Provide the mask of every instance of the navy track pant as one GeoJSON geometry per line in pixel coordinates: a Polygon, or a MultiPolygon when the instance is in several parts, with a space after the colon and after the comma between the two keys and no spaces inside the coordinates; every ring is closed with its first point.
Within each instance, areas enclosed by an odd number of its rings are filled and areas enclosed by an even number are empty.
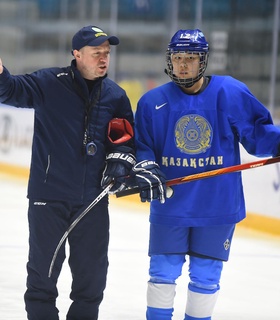
{"type": "MultiPolygon", "coordinates": [[[[65,245],[62,246],[57,256],[51,277],[47,277],[51,261],[55,250],[61,238],[73,220],[85,207],[76,206],[66,202],[47,202],[30,200],[28,213],[29,225],[29,257],[27,265],[27,289],[24,296],[27,314],[29,320],[55,320],[59,319],[56,304],[56,300],[58,293],[56,284],[65,258],[65,245]]],[[[108,264],[109,223],[108,206],[108,200],[105,198],[90,210],[76,226],[69,235],[68,239],[70,251],[69,260],[69,264],[72,275],[72,288],[70,297],[73,301],[69,309],[67,316],[67,320],[80,320],[85,319],[90,320],[94,320],[98,319],[98,314],[99,306],[103,298],[103,292],[105,288],[108,264]]]]}

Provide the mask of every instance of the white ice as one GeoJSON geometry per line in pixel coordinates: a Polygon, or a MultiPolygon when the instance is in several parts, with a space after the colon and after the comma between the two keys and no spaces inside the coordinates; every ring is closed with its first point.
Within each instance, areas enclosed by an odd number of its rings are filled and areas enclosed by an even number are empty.
{"type": "MultiPolygon", "coordinates": [[[[222,277],[220,294],[214,313],[213,320],[280,320],[280,238],[269,236],[238,227],[232,245],[230,260],[224,266],[222,277]]],[[[146,285],[148,278],[148,265],[149,261],[147,256],[148,234],[148,206],[146,205],[112,197],[110,202],[111,234],[109,253],[110,262],[107,285],[103,301],[100,308],[100,320],[144,320],[146,305],[146,285]]],[[[23,295],[25,290],[26,266],[28,246],[27,202],[26,195],[26,181],[16,180],[1,175],[0,190],[0,301],[0,320],[21,320],[26,319],[23,300],[23,295]]],[[[71,276],[66,262],[59,280],[59,296],[57,305],[60,310],[60,319],[64,319],[70,303],[69,297],[71,276]]],[[[185,307],[186,293],[188,280],[187,263],[182,276],[178,281],[175,305],[174,320],[182,320],[185,307]]]]}

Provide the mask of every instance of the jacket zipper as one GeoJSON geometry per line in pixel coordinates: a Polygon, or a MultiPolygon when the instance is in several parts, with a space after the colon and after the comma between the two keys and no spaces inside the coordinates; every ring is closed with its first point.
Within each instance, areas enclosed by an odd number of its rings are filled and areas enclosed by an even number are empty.
{"type": "Polygon", "coordinates": [[[50,166],[50,155],[49,153],[47,160],[48,158],[47,163],[47,167],[45,173],[45,179],[44,183],[48,182],[47,181],[48,174],[50,166]]]}

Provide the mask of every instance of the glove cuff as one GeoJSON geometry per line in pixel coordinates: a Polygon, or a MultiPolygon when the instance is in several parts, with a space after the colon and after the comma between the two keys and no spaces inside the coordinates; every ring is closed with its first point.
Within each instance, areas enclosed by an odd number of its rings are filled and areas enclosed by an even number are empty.
{"type": "Polygon", "coordinates": [[[129,141],[133,139],[134,135],[134,133],[132,125],[128,120],[120,118],[114,118],[109,122],[108,126],[108,130],[107,135],[110,144],[115,145],[120,145],[127,144],[129,141]]]}

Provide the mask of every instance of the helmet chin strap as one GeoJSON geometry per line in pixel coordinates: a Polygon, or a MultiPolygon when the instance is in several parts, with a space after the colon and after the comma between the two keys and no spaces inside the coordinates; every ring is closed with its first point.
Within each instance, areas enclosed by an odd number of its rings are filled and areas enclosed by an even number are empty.
{"type": "Polygon", "coordinates": [[[195,78],[190,78],[184,79],[185,83],[183,85],[179,85],[185,88],[190,88],[196,83],[203,77],[203,74],[195,78]]]}
{"type": "Polygon", "coordinates": [[[169,74],[167,69],[164,70],[164,71],[171,79],[175,84],[181,87],[188,88],[190,88],[203,77],[203,74],[201,74],[195,78],[189,78],[181,79],[177,77],[177,76],[172,73],[172,75],[169,74]]]}

